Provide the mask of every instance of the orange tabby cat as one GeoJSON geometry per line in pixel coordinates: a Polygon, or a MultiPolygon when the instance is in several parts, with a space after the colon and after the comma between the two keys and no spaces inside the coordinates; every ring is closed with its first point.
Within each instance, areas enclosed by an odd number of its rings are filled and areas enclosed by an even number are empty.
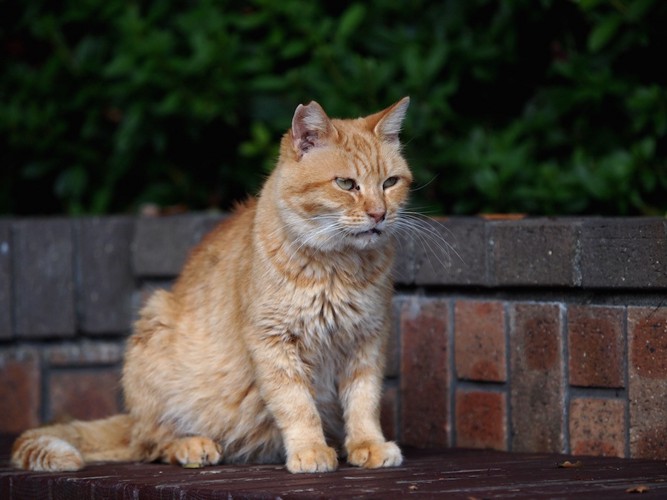
{"type": "Polygon", "coordinates": [[[290,472],[332,471],[337,467],[337,446],[341,446],[349,464],[371,468],[400,465],[402,458],[398,445],[383,438],[379,418],[385,344],[389,333],[393,254],[392,235],[413,178],[399,148],[398,134],[410,100],[406,98],[383,111],[357,120],[331,120],[317,103],[297,106],[290,131],[282,138],[279,161],[257,199],[247,202],[195,247],[172,291],[157,291],[143,308],[133,336],[129,339],[123,374],[124,392],[129,413],[91,422],[80,421],[28,430],[14,443],[12,461],[15,466],[35,470],[78,470],[88,461],[160,461],[195,466],[229,462],[285,462],[290,472]]]}

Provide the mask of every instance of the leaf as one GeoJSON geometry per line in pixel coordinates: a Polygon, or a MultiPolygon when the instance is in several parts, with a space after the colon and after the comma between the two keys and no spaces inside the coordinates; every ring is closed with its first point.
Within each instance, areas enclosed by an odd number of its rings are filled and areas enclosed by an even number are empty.
{"type": "Polygon", "coordinates": [[[632,487],[625,490],[627,494],[628,493],[645,493],[650,491],[649,487],[645,485],[638,485],[633,487],[632,487]]]}
{"type": "Polygon", "coordinates": [[[39,177],[47,175],[51,171],[53,170],[53,164],[49,162],[34,161],[27,164],[22,168],[21,172],[21,176],[26,179],[38,179],[39,177]]]}
{"type": "Polygon", "coordinates": [[[55,194],[68,205],[70,213],[80,213],[82,209],[80,202],[88,184],[88,177],[84,168],[78,164],[63,171],[56,179],[54,186],[55,194]]]}
{"type": "Polygon", "coordinates": [[[204,466],[200,463],[199,463],[191,462],[193,463],[189,463],[183,464],[183,466],[181,467],[188,469],[201,468],[204,466]]]}
{"type": "Polygon", "coordinates": [[[626,14],[629,19],[634,22],[637,22],[641,20],[651,8],[655,4],[655,0],[634,0],[628,3],[627,8],[626,14]]]}
{"type": "Polygon", "coordinates": [[[580,0],[576,3],[578,3],[581,9],[589,11],[592,10],[596,7],[601,3],[605,2],[607,0],[580,0]]]}
{"type": "Polygon", "coordinates": [[[365,17],[366,9],[364,5],[360,3],[355,3],[348,8],[341,17],[336,35],[336,39],[341,40],[346,40],[359,26],[365,17]]]}
{"type": "Polygon", "coordinates": [[[583,465],[581,461],[572,462],[568,460],[565,461],[557,464],[558,468],[579,468],[583,465]]]}
{"type": "Polygon", "coordinates": [[[448,49],[444,42],[433,46],[430,52],[423,62],[423,75],[424,79],[430,81],[436,78],[441,71],[448,55],[448,49]]]}
{"type": "Polygon", "coordinates": [[[594,27],[593,31],[590,34],[588,40],[588,48],[590,52],[597,53],[613,38],[621,24],[621,17],[616,14],[611,14],[606,17],[594,27]]]}

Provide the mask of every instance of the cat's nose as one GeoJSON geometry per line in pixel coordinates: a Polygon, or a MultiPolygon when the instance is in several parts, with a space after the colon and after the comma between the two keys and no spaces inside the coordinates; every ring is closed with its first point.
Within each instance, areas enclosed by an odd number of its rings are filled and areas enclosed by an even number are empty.
{"type": "Polygon", "coordinates": [[[382,210],[378,210],[376,211],[368,211],[367,214],[369,217],[373,219],[376,223],[380,223],[384,220],[386,215],[386,211],[382,210]]]}

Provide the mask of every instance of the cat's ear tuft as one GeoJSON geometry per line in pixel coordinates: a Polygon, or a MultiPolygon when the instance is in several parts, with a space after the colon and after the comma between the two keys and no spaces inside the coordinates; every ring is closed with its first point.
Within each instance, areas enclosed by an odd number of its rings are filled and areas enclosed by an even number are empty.
{"type": "Polygon", "coordinates": [[[389,142],[399,142],[399,134],[411,99],[407,96],[396,103],[382,111],[368,117],[367,119],[372,127],[375,134],[380,138],[389,142]]]}
{"type": "Polygon", "coordinates": [[[292,122],[291,135],[294,149],[299,159],[307,152],[313,148],[321,145],[327,136],[332,132],[333,128],[331,121],[321,106],[316,101],[312,101],[306,105],[300,104],[296,109],[292,122]]]}

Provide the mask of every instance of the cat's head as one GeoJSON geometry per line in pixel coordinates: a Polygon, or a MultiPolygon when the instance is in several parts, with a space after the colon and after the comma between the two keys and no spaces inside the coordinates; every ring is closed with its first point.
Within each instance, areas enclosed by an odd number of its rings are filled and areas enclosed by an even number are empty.
{"type": "Polygon", "coordinates": [[[315,102],[297,106],[290,131],[284,136],[281,146],[281,154],[276,171],[278,204],[281,217],[289,232],[300,244],[323,250],[341,249],[348,247],[364,249],[384,244],[395,229],[400,210],[407,200],[412,175],[402,154],[398,136],[410,99],[406,97],[385,110],[363,118],[344,120],[330,119],[320,105],[315,102]]]}

